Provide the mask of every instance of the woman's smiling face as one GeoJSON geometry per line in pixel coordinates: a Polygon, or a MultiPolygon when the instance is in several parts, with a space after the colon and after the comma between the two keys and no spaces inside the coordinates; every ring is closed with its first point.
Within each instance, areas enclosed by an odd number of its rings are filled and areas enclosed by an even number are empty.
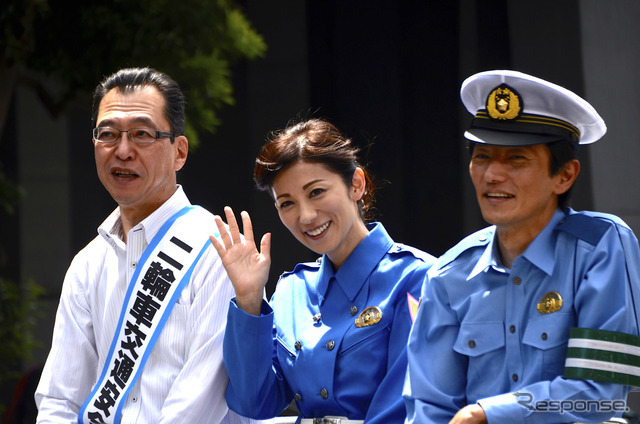
{"type": "Polygon", "coordinates": [[[362,197],[364,189],[364,177],[360,168],[356,169],[350,186],[347,186],[341,176],[320,163],[297,161],[279,173],[274,179],[272,189],[276,207],[282,222],[301,243],[318,254],[326,254],[337,269],[366,235],[367,230],[360,215],[357,202],[362,197]]]}

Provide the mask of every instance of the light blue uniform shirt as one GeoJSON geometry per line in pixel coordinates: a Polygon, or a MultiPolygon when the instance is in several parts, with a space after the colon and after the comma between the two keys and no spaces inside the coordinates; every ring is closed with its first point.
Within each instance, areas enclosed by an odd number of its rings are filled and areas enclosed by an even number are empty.
{"type": "Polygon", "coordinates": [[[241,415],[257,418],[267,418],[278,415],[294,398],[300,415],[308,418],[335,415],[377,423],[402,423],[406,415],[402,394],[406,365],[406,347],[411,324],[408,294],[417,299],[429,268],[434,260],[432,256],[414,248],[392,242],[382,223],[368,224],[369,232],[336,273],[326,255],[317,263],[298,264],[293,271],[282,275],[269,305],[263,303],[262,317],[250,316],[231,302],[224,344],[224,359],[230,378],[226,396],[229,407],[241,415]],[[357,327],[354,322],[367,308],[377,306],[382,312],[381,320],[369,326],[357,327]]]}
{"type": "Polygon", "coordinates": [[[421,306],[409,339],[408,355],[409,365],[404,393],[409,423],[447,423],[460,408],[476,402],[481,405],[490,424],[507,423],[555,423],[581,421],[600,422],[615,413],[579,412],[584,404],[576,404],[575,411],[535,412],[530,409],[541,401],[566,400],[625,400],[629,388],[621,385],[563,378],[570,327],[600,329],[638,335],[638,324],[630,286],[640,284],[638,242],[630,229],[616,216],[569,210],[568,215],[558,209],[549,223],[508,270],[500,264],[494,226],[467,237],[440,258],[429,272],[428,283],[423,289],[421,306]],[[562,300],[562,309],[549,313],[539,313],[537,306],[549,292],[557,292],[562,300]]]}

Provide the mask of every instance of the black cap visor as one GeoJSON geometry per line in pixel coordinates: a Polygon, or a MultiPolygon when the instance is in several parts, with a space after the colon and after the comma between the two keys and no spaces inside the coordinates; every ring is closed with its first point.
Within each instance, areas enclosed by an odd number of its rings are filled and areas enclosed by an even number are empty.
{"type": "Polygon", "coordinates": [[[527,146],[539,144],[545,144],[563,140],[572,142],[574,141],[558,135],[540,134],[525,133],[508,131],[493,130],[477,128],[470,128],[464,134],[465,138],[475,142],[493,145],[506,146],[527,146]]]}

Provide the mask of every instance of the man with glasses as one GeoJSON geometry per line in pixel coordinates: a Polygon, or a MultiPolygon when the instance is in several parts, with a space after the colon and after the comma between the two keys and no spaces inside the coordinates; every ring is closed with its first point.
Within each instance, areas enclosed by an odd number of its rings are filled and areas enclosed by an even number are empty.
{"type": "Polygon", "coordinates": [[[228,379],[222,360],[222,343],[228,305],[233,289],[215,249],[211,248],[208,236],[216,231],[213,215],[201,208],[191,205],[182,188],[176,182],[176,172],[184,166],[188,151],[188,142],[185,136],[184,96],[177,84],[167,75],[148,68],[123,69],[103,80],[95,90],[92,115],[94,123],[93,140],[98,178],[119,206],[100,226],[96,238],[75,256],[65,278],[55,324],[52,345],[35,397],[39,411],[38,423],[74,422],[87,423],[231,423],[249,421],[228,410],[223,397],[228,379]]]}

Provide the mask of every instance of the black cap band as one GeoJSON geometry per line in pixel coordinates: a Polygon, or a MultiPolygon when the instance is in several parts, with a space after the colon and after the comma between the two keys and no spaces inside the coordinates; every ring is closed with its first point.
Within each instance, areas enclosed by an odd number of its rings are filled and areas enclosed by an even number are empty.
{"type": "Polygon", "coordinates": [[[520,114],[517,118],[509,120],[496,120],[491,118],[486,110],[479,110],[471,122],[469,132],[473,133],[473,129],[489,130],[542,136],[550,140],[564,139],[571,142],[576,143],[580,140],[580,133],[578,129],[570,123],[554,118],[530,114],[520,114]]]}

